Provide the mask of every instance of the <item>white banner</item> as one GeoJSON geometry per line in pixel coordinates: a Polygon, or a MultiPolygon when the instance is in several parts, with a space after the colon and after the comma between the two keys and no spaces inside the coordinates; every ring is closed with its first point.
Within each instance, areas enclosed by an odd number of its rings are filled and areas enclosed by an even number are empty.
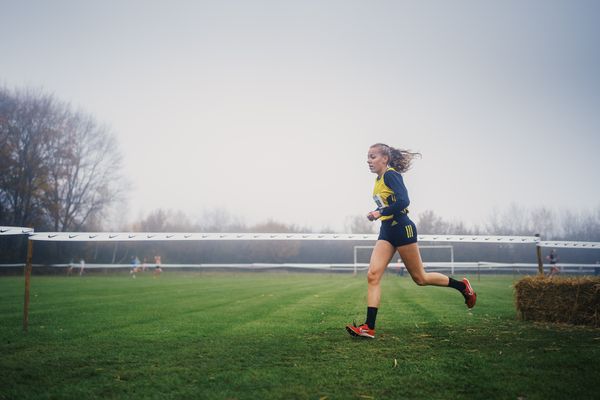
{"type": "MultiPolygon", "coordinates": [[[[354,241],[377,241],[378,234],[339,234],[299,233],[158,233],[124,232],[37,232],[30,235],[30,240],[49,241],[106,241],[110,242],[125,241],[192,241],[239,240],[251,241],[256,240],[303,240],[354,241]]],[[[474,235],[419,235],[417,240],[427,242],[462,242],[485,243],[539,243],[539,238],[532,236],[496,236],[474,235]]]]}

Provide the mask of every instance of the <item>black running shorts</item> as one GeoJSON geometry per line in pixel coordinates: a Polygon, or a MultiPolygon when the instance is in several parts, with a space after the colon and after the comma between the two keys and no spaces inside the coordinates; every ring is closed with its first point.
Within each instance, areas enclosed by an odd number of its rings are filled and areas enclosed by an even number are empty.
{"type": "Polygon", "coordinates": [[[416,226],[406,215],[402,215],[397,220],[393,219],[382,221],[378,240],[385,240],[392,244],[395,248],[417,242],[417,231],[416,226]]]}

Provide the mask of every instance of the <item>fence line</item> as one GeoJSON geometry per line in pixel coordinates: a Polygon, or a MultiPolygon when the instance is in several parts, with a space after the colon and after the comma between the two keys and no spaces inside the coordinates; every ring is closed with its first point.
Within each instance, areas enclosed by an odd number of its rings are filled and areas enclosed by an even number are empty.
{"type": "MultiPolygon", "coordinates": [[[[193,264],[160,264],[161,268],[194,269],[192,268],[207,269],[215,268],[264,269],[286,268],[291,269],[322,269],[327,270],[335,268],[342,270],[352,270],[355,266],[359,269],[366,270],[370,264],[366,263],[248,263],[195,263],[193,264]]],[[[482,270],[498,270],[514,268],[538,269],[538,263],[503,263],[478,261],[480,262],[425,262],[425,266],[426,270],[451,270],[452,266],[459,270],[479,269],[482,270]]],[[[132,264],[86,263],[84,269],[133,269],[132,264]]],[[[561,263],[559,266],[564,270],[581,269],[600,269],[600,264],[561,263]]],[[[80,263],[62,263],[60,264],[32,264],[33,267],[60,268],[67,268],[80,269],[80,263]]],[[[25,263],[17,263],[13,264],[0,264],[0,268],[7,267],[24,267],[25,263]]],[[[388,267],[392,269],[404,267],[404,263],[390,263],[388,267]]],[[[157,264],[148,263],[145,269],[150,270],[157,264]]],[[[547,263],[544,267],[551,267],[547,263]]],[[[142,268],[140,264],[136,268],[142,268]]]]}
{"type": "MultiPolygon", "coordinates": [[[[30,240],[49,241],[103,241],[107,242],[128,241],[212,241],[219,240],[236,241],[241,240],[245,241],[264,240],[307,240],[312,241],[317,240],[340,241],[377,241],[378,234],[341,234],[331,233],[327,234],[313,233],[164,233],[142,232],[37,232],[30,234],[30,240]]],[[[531,236],[504,236],[482,235],[418,235],[418,240],[426,242],[458,242],[481,243],[517,243],[522,244],[539,242],[539,237],[531,236]]]]}
{"type": "Polygon", "coordinates": [[[0,235],[15,235],[30,234],[34,232],[33,228],[20,227],[0,226],[0,235]]]}
{"type": "MultiPolygon", "coordinates": [[[[32,228],[22,227],[0,226],[0,235],[16,235],[27,234],[30,240],[43,241],[106,241],[110,242],[133,241],[203,241],[226,240],[230,241],[243,240],[306,240],[355,241],[377,241],[378,234],[361,234],[331,233],[327,234],[315,233],[190,233],[130,232],[35,232],[32,228]]],[[[418,240],[425,242],[484,243],[517,243],[522,244],[531,243],[541,247],[579,248],[594,249],[600,249],[600,242],[566,241],[542,241],[539,236],[513,236],[491,235],[434,235],[418,235],[418,240]]]]}
{"type": "Polygon", "coordinates": [[[540,247],[547,247],[570,248],[593,249],[600,249],[600,242],[592,242],[570,241],[540,241],[537,245],[540,247]]]}

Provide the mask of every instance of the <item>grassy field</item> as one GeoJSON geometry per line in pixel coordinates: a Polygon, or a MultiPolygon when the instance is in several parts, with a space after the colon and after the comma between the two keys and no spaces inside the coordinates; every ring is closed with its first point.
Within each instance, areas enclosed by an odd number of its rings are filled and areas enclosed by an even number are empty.
{"type": "Polygon", "coordinates": [[[365,277],[354,278],[348,275],[273,273],[164,273],[161,278],[118,276],[33,277],[29,333],[22,333],[23,278],[0,276],[0,399],[112,398],[201,399],[421,399],[525,399],[600,398],[597,380],[600,375],[600,329],[526,323],[515,320],[512,279],[504,277],[482,277],[481,282],[472,281],[479,296],[477,307],[467,312],[459,294],[451,289],[415,286],[409,278],[389,274],[384,279],[376,340],[352,338],[344,330],[345,323],[364,320],[366,295],[365,277]]]}

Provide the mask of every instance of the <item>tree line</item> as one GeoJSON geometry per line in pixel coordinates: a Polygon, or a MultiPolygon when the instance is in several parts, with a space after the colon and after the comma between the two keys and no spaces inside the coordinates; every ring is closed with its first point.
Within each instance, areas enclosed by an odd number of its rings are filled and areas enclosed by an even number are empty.
{"type": "MultiPolygon", "coordinates": [[[[546,207],[531,208],[521,207],[516,204],[512,204],[504,210],[493,210],[485,221],[479,225],[471,225],[459,220],[448,220],[431,210],[424,211],[416,216],[415,221],[420,234],[490,235],[523,236],[532,236],[538,234],[545,240],[600,241],[600,205],[594,209],[577,212],[569,210],[553,210],[546,207]]],[[[250,232],[297,233],[302,232],[335,233],[335,231],[327,227],[316,230],[310,227],[284,223],[272,220],[250,225],[245,224],[242,217],[235,216],[223,209],[206,210],[201,216],[195,218],[179,210],[156,209],[127,227],[127,230],[142,232],[250,232]]],[[[356,215],[345,218],[344,233],[377,233],[379,223],[368,221],[365,215],[356,215]]]]}
{"type": "Polygon", "coordinates": [[[417,226],[421,234],[450,234],[485,235],[532,236],[539,233],[543,240],[600,241],[600,204],[595,208],[577,211],[569,210],[554,210],[544,206],[529,208],[512,203],[504,210],[493,210],[481,225],[469,225],[461,221],[449,221],[437,215],[431,210],[421,213],[417,219],[417,226]]]}

